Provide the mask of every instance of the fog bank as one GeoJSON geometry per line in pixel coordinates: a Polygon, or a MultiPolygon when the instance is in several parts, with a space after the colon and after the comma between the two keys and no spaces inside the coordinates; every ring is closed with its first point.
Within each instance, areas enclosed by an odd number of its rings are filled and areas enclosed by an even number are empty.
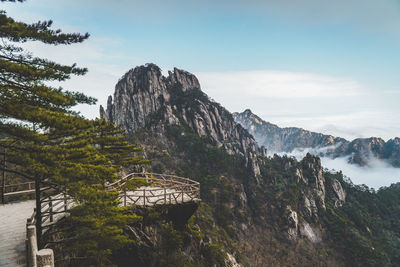
{"type": "Polygon", "coordinates": [[[375,189],[378,189],[383,186],[390,186],[390,184],[400,182],[400,168],[396,168],[390,165],[384,161],[376,159],[370,161],[369,166],[361,166],[354,164],[349,164],[347,161],[349,157],[345,157],[333,159],[326,157],[322,157],[321,161],[324,168],[333,169],[337,171],[340,170],[348,177],[349,177],[354,184],[364,184],[375,189]]]}
{"type": "MultiPolygon", "coordinates": [[[[375,158],[370,160],[367,166],[360,166],[356,164],[352,164],[348,163],[349,156],[343,157],[333,159],[328,157],[321,157],[322,166],[330,170],[338,171],[342,171],[345,176],[349,177],[354,184],[364,184],[375,189],[378,189],[383,186],[389,186],[393,183],[400,182],[400,168],[396,168],[384,161],[375,158]]],[[[322,150],[307,148],[305,149],[296,149],[289,153],[281,152],[275,154],[286,155],[295,157],[297,160],[301,160],[308,152],[312,154],[317,154],[322,150]]]]}

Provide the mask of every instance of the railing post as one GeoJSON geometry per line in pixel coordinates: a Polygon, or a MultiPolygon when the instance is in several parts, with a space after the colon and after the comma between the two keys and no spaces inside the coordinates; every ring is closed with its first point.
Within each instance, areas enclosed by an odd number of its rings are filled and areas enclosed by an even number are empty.
{"type": "Polygon", "coordinates": [[[64,212],[67,212],[68,206],[67,196],[66,191],[63,193],[64,199],[64,212]]]}
{"type": "Polygon", "coordinates": [[[126,192],[126,188],[124,188],[124,206],[126,206],[126,196],[127,198],[126,192]]]}
{"type": "Polygon", "coordinates": [[[6,160],[6,150],[4,147],[3,163],[2,161],[3,166],[2,177],[1,194],[1,198],[2,204],[5,204],[5,181],[6,175],[5,177],[6,160]]]}
{"type": "Polygon", "coordinates": [[[40,184],[40,180],[37,176],[35,179],[35,188],[36,208],[36,233],[37,233],[36,237],[37,237],[38,248],[41,248],[41,244],[42,228],[42,214],[40,196],[41,198],[40,184]]]}
{"type": "Polygon", "coordinates": [[[185,189],[183,187],[182,192],[182,203],[184,203],[184,193],[185,189]]]}
{"type": "Polygon", "coordinates": [[[163,186],[164,188],[164,204],[167,204],[166,195],[166,190],[165,186],[163,186]]]}
{"type": "Polygon", "coordinates": [[[53,220],[53,205],[51,196],[49,196],[49,209],[50,221],[52,224],[53,220]]]}
{"type": "Polygon", "coordinates": [[[143,194],[144,200],[143,204],[144,202],[144,206],[146,206],[146,198],[145,189],[143,189],[143,194]]]}

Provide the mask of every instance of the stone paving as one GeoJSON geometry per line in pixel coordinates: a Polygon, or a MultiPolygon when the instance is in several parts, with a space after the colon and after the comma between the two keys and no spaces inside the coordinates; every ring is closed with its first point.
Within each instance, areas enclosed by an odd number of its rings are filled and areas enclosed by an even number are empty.
{"type": "Polygon", "coordinates": [[[26,253],[25,248],[26,226],[26,220],[32,215],[35,204],[35,200],[29,200],[27,201],[17,202],[4,205],[0,205],[0,267],[26,266],[26,253]]]}

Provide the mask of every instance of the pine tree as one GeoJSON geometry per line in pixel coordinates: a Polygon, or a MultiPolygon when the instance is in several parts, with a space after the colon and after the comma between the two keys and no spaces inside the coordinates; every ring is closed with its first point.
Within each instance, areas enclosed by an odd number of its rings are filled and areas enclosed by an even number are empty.
{"type": "MultiPolygon", "coordinates": [[[[70,127],[72,123],[82,126],[86,123],[84,119],[77,116],[69,108],[80,103],[94,104],[95,100],[80,93],[67,92],[59,88],[50,87],[44,83],[51,81],[63,81],[69,78],[71,74],[80,75],[85,74],[87,70],[83,68],[77,68],[75,64],[71,66],[61,65],[49,60],[32,56],[16,44],[31,41],[40,41],[44,43],[55,45],[77,43],[89,38],[89,34],[64,34],[59,30],[51,30],[52,21],[47,21],[30,24],[18,22],[7,16],[4,11],[0,11],[0,36],[2,40],[0,48],[0,133],[7,138],[1,142],[4,151],[8,151],[7,160],[15,168],[5,170],[35,181],[38,216],[40,218],[40,193],[39,189],[43,180],[50,177],[54,179],[51,175],[52,169],[49,165],[55,166],[54,162],[47,160],[51,158],[48,149],[54,149],[49,141],[48,136],[43,134],[51,129],[70,129],[75,127],[70,127]]],[[[38,225],[39,237],[41,232],[40,225],[38,225]]]]}
{"type": "Polygon", "coordinates": [[[133,145],[126,141],[126,136],[122,135],[123,131],[119,127],[115,126],[104,119],[98,119],[93,122],[93,128],[69,141],[74,146],[88,142],[91,148],[95,148],[103,158],[96,158],[97,162],[90,163],[96,165],[101,162],[100,166],[109,166],[104,171],[108,171],[113,170],[107,175],[102,175],[88,184],[88,178],[83,179],[70,185],[70,189],[76,197],[75,201],[81,205],[71,210],[71,216],[67,218],[66,227],[63,232],[63,237],[67,240],[66,247],[68,252],[75,258],[81,259],[77,262],[72,262],[72,264],[97,265],[109,264],[108,257],[114,250],[119,249],[125,245],[132,242],[128,236],[122,234],[124,226],[138,221],[140,218],[133,213],[126,207],[119,207],[118,192],[115,192],[107,190],[107,184],[113,182],[116,173],[122,171],[122,166],[130,166],[134,164],[142,164],[147,163],[140,157],[133,155],[140,150],[137,146],[133,145]]]}
{"type": "MultiPolygon", "coordinates": [[[[62,65],[47,59],[35,57],[17,45],[29,41],[39,41],[46,44],[57,45],[65,45],[83,42],[90,35],[77,33],[67,34],[51,28],[52,20],[28,24],[16,21],[0,10],[0,37],[2,41],[0,45],[0,134],[2,138],[0,145],[3,151],[7,150],[7,161],[12,168],[1,165],[0,170],[13,173],[35,181],[36,185],[37,219],[40,219],[40,187],[45,183],[68,191],[74,198],[78,206],[72,210],[70,218],[74,236],[69,243],[72,253],[99,262],[104,262],[113,249],[118,248],[130,241],[121,235],[123,225],[137,220],[137,216],[123,213],[124,208],[119,208],[116,193],[105,190],[106,183],[114,181],[123,166],[144,163],[139,157],[131,155],[140,148],[127,142],[121,130],[103,119],[89,121],[70,109],[77,104],[94,104],[96,100],[81,93],[68,91],[47,85],[49,81],[65,81],[73,75],[84,75],[88,69],[78,67],[74,64],[70,66],[62,65]]],[[[40,222],[37,229],[40,238],[40,222]]]]}

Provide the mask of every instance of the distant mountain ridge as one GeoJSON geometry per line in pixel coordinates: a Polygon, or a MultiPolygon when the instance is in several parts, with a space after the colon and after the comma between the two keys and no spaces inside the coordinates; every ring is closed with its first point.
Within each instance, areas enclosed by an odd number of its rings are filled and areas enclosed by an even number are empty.
{"type": "Polygon", "coordinates": [[[358,138],[351,141],[342,138],[309,131],[299,128],[293,127],[285,128],[281,128],[276,125],[265,121],[253,113],[247,108],[243,113],[233,113],[234,120],[239,123],[253,135],[259,145],[265,146],[270,152],[290,152],[295,149],[310,148],[316,148],[321,149],[318,153],[319,156],[328,156],[334,158],[338,157],[349,156],[349,162],[361,165],[362,166],[367,165],[370,160],[375,158],[385,160],[395,167],[400,167],[400,138],[396,137],[386,142],[383,139],[375,137],[365,138],[358,138]]]}

